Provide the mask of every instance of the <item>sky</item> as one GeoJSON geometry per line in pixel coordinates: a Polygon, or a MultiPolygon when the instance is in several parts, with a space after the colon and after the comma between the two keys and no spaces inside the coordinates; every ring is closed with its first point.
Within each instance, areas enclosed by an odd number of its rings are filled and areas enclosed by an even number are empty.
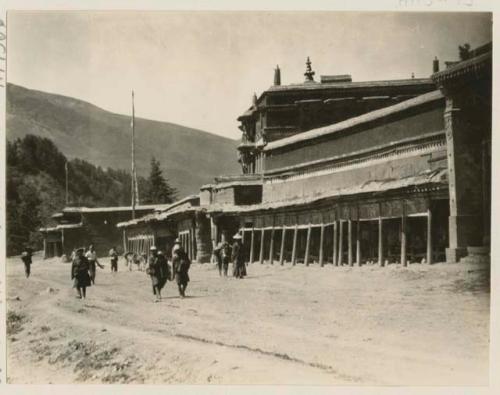
{"type": "Polygon", "coordinates": [[[276,65],[280,65],[282,84],[299,83],[304,80],[305,60],[309,56],[318,81],[320,75],[351,74],[354,81],[394,79],[429,76],[432,71],[432,61],[436,55],[441,61],[458,59],[458,44],[469,43],[473,48],[492,40],[491,13],[386,13],[298,12],[225,12],[203,11],[192,12],[80,11],[9,11],[7,18],[8,36],[7,81],[29,88],[70,96],[87,101],[112,112],[127,114],[131,112],[131,89],[135,91],[135,116],[189,126],[234,139],[241,137],[236,118],[250,106],[254,92],[259,95],[271,86],[276,65]]]}

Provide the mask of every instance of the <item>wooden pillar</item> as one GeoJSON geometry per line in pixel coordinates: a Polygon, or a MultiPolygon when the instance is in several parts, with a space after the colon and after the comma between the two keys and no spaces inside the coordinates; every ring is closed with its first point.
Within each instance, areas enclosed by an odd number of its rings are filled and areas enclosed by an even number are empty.
{"type": "Polygon", "coordinates": [[[404,201],[403,202],[403,207],[401,221],[401,263],[403,266],[407,266],[406,247],[406,230],[407,220],[404,201]]]}
{"type": "Polygon", "coordinates": [[[379,217],[378,220],[378,264],[383,267],[384,266],[383,247],[383,221],[381,217],[379,217]]]}
{"type": "Polygon", "coordinates": [[[127,251],[127,241],[126,236],[126,232],[125,228],[122,232],[123,244],[124,251],[122,252],[126,253],[127,251]]]}
{"type": "Polygon", "coordinates": [[[356,258],[357,266],[361,266],[361,244],[360,246],[361,240],[361,222],[358,217],[358,219],[356,223],[356,258]]]}
{"type": "Polygon", "coordinates": [[[294,231],[293,239],[292,256],[292,265],[296,265],[296,251],[297,241],[298,229],[296,224],[294,231]]]}
{"type": "Polygon", "coordinates": [[[253,227],[252,226],[251,235],[250,253],[250,259],[249,257],[250,263],[253,263],[254,259],[254,234],[255,232],[253,227]]]}
{"type": "Polygon", "coordinates": [[[337,221],[334,221],[333,226],[333,264],[337,267],[339,262],[338,258],[337,253],[338,255],[338,236],[337,231],[338,233],[337,226],[337,221]]]}
{"type": "Polygon", "coordinates": [[[264,242],[265,230],[263,227],[261,230],[261,240],[260,247],[259,260],[260,264],[263,264],[264,256],[264,242]]]}
{"type": "Polygon", "coordinates": [[[269,249],[269,260],[270,264],[273,264],[274,246],[274,240],[275,230],[274,225],[271,230],[270,251],[269,249]]]}
{"type": "Polygon", "coordinates": [[[61,240],[62,254],[64,254],[65,248],[65,232],[63,228],[61,231],[61,240]]]}
{"type": "Polygon", "coordinates": [[[191,255],[193,262],[196,258],[194,246],[195,244],[195,227],[191,228],[191,255]]]}
{"type": "Polygon", "coordinates": [[[427,210],[427,259],[426,259],[428,264],[432,264],[433,262],[432,240],[432,213],[430,207],[428,207],[427,210]]]}
{"type": "Polygon", "coordinates": [[[338,251],[339,249],[338,255],[338,259],[337,266],[342,266],[343,262],[343,222],[341,219],[339,222],[339,244],[338,251]]]}
{"type": "Polygon", "coordinates": [[[350,218],[348,221],[348,262],[349,266],[353,266],[353,259],[352,248],[353,250],[352,241],[352,221],[350,218]]]}
{"type": "Polygon", "coordinates": [[[213,249],[215,249],[217,244],[217,228],[216,226],[214,217],[211,215],[210,216],[210,229],[212,245],[213,249]]]}
{"type": "Polygon", "coordinates": [[[242,238],[242,244],[244,244],[245,236],[245,228],[241,228],[243,229],[240,229],[242,238]]]}
{"type": "Polygon", "coordinates": [[[195,227],[191,228],[191,252],[192,260],[194,261],[196,257],[194,253],[195,234],[195,229],[193,228],[195,227]]]}
{"type": "Polygon", "coordinates": [[[284,256],[285,240],[286,230],[285,226],[283,226],[282,231],[281,245],[280,252],[280,257],[279,264],[282,265],[284,264],[284,256]]]}
{"type": "Polygon", "coordinates": [[[322,268],[324,265],[324,253],[323,249],[324,245],[324,232],[325,228],[324,224],[322,224],[320,230],[320,236],[319,255],[319,263],[322,268]]]}
{"type": "Polygon", "coordinates": [[[311,231],[311,225],[308,226],[307,232],[306,247],[304,261],[305,265],[308,266],[309,264],[310,245],[311,231]]]}

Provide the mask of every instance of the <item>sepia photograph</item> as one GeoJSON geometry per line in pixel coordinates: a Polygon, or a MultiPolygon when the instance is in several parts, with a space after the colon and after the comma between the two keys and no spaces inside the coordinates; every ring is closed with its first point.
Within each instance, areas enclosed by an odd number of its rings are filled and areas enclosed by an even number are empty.
{"type": "Polygon", "coordinates": [[[374,386],[490,386],[490,251],[492,231],[492,126],[493,12],[440,12],[297,10],[7,10],[5,26],[7,52],[5,82],[5,336],[7,384],[112,384],[374,386]]]}

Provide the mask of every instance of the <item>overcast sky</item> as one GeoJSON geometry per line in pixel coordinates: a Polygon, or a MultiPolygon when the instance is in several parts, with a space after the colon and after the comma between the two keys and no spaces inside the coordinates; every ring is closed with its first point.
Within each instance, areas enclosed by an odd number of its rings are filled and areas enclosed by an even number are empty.
{"type": "Polygon", "coordinates": [[[322,74],[351,74],[354,81],[409,78],[413,72],[417,78],[431,75],[432,61],[435,55],[441,60],[456,60],[458,54],[457,45],[467,42],[474,47],[491,41],[491,18],[489,14],[421,13],[257,12],[9,12],[8,16],[8,81],[26,87],[70,96],[88,101],[107,110],[124,114],[130,113],[130,90],[135,89],[137,116],[185,125],[232,138],[239,138],[237,117],[250,106],[253,93],[260,94],[272,84],[274,67],[279,64],[282,71],[282,84],[302,82],[306,57],[310,56],[317,77],[322,74]]]}

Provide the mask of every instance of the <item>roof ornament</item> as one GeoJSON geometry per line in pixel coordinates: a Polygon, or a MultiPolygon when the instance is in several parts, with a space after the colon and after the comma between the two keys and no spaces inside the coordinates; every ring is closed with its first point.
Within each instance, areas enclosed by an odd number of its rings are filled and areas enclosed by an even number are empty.
{"type": "Polygon", "coordinates": [[[257,97],[256,93],[253,94],[252,103],[254,107],[257,107],[257,97]]]}
{"type": "Polygon", "coordinates": [[[274,74],[274,86],[278,86],[281,85],[281,74],[280,70],[279,65],[277,65],[274,74]]]}
{"type": "Polygon", "coordinates": [[[306,64],[306,71],[304,74],[305,78],[306,76],[305,82],[314,82],[314,77],[315,73],[312,69],[311,66],[311,62],[309,57],[307,57],[306,64]]]}

